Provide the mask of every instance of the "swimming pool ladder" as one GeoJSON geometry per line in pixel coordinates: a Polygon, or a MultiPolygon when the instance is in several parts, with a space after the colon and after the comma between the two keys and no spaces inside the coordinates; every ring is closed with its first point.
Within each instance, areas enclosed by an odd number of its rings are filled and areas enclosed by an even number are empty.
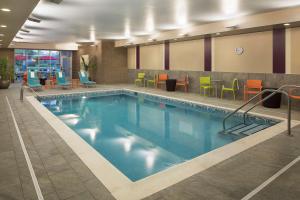
{"type": "Polygon", "coordinates": [[[243,123],[246,124],[246,117],[249,111],[253,110],[254,108],[265,101],[269,99],[273,96],[278,93],[280,93],[286,96],[287,100],[287,127],[288,135],[292,136],[291,129],[291,100],[290,95],[283,89],[291,88],[295,88],[299,89],[300,87],[300,86],[294,85],[284,85],[282,86],[276,90],[274,89],[266,89],[260,92],[245,103],[232,112],[227,115],[223,120],[223,131],[225,134],[226,130],[226,120],[233,116],[235,114],[243,108],[253,101],[258,97],[263,94],[267,92],[273,92],[264,98],[262,99],[261,99],[256,103],[248,109],[243,113],[243,123]]]}

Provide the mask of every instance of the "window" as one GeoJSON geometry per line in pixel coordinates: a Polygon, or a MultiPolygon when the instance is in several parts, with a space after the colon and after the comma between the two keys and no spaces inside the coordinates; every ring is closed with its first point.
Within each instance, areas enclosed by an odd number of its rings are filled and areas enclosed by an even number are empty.
{"type": "Polygon", "coordinates": [[[15,49],[15,74],[17,79],[20,80],[22,79],[23,75],[26,71],[34,71],[38,72],[39,77],[48,79],[54,76],[56,71],[60,71],[62,70],[66,72],[66,77],[71,75],[70,74],[72,73],[68,71],[70,70],[71,70],[71,63],[67,63],[70,65],[65,67],[65,63],[61,63],[62,58],[61,55],[68,55],[69,60],[71,60],[72,56],[72,52],[70,51],[63,51],[41,50],[19,49],[15,49]]]}

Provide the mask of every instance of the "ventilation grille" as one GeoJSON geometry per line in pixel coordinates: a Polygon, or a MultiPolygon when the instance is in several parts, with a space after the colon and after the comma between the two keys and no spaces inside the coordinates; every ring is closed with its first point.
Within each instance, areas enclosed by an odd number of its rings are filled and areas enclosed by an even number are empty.
{"type": "Polygon", "coordinates": [[[46,0],[49,2],[57,4],[59,4],[64,0],[46,0]]]}

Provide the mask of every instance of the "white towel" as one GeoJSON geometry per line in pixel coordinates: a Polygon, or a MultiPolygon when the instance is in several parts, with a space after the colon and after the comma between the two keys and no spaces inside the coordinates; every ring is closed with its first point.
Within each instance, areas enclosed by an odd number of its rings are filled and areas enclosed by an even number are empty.
{"type": "Polygon", "coordinates": [[[35,73],[34,72],[30,72],[30,76],[31,78],[35,78],[35,73]]]}
{"type": "Polygon", "coordinates": [[[62,72],[59,72],[59,78],[62,78],[63,74],[62,76],[62,72]]]}
{"type": "Polygon", "coordinates": [[[81,76],[84,77],[85,77],[85,72],[83,71],[81,71],[81,76]]]}

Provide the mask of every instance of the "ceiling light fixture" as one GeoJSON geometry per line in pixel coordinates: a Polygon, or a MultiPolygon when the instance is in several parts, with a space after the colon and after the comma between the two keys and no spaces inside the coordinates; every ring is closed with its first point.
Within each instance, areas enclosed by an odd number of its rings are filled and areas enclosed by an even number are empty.
{"type": "Polygon", "coordinates": [[[178,35],[181,37],[186,37],[190,35],[187,33],[182,33],[178,35]]]}
{"type": "Polygon", "coordinates": [[[0,34],[0,37],[3,37],[4,35],[5,34],[0,34]]]}
{"type": "Polygon", "coordinates": [[[289,23],[285,23],[284,26],[290,26],[290,24],[289,23]]]}
{"type": "Polygon", "coordinates": [[[155,38],[149,38],[148,40],[153,42],[158,40],[155,38]]]}
{"type": "Polygon", "coordinates": [[[8,26],[6,25],[0,25],[1,28],[6,28],[8,26]]]}
{"type": "Polygon", "coordinates": [[[10,12],[12,10],[8,8],[1,8],[1,11],[6,12],[10,12]]]}
{"type": "Polygon", "coordinates": [[[217,32],[219,33],[216,33],[217,36],[221,35],[221,33],[217,32]]]}

